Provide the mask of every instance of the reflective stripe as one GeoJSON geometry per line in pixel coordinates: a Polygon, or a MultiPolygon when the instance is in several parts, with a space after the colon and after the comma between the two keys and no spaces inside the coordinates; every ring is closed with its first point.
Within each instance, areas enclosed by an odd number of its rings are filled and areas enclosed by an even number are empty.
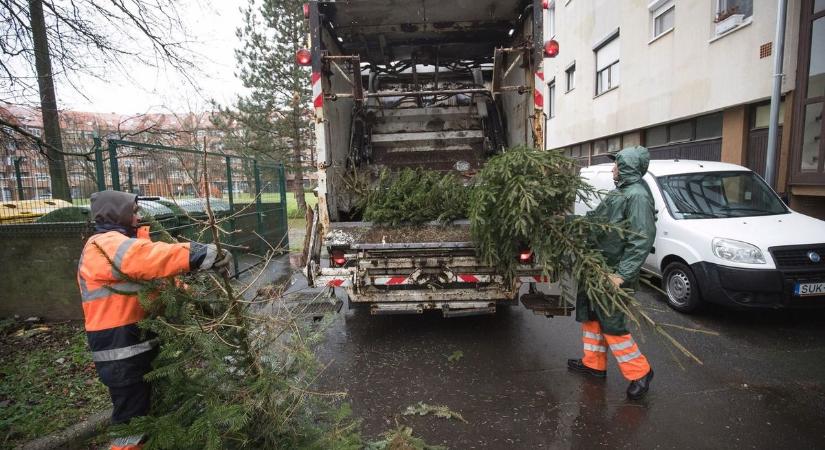
{"type": "Polygon", "coordinates": [[[600,341],[604,339],[603,338],[602,334],[593,333],[588,331],[583,331],[583,336],[588,338],[593,339],[600,341]]]}
{"type": "Polygon", "coordinates": [[[121,360],[149,351],[154,347],[157,341],[155,338],[141,343],[126,347],[92,352],[92,359],[96,362],[101,362],[121,360]]]}
{"type": "Polygon", "coordinates": [[[584,343],[584,350],[606,353],[607,349],[605,346],[596,345],[587,343],[584,343]]]}
{"type": "Polygon", "coordinates": [[[616,358],[619,363],[624,363],[630,361],[639,357],[642,356],[641,352],[637,350],[637,351],[631,353],[626,355],[617,356],[616,358]]]}
{"type": "Polygon", "coordinates": [[[120,244],[118,248],[112,261],[112,274],[113,278],[118,279],[122,279],[121,272],[122,262],[126,252],[137,242],[138,239],[130,238],[120,244]]]}
{"type": "Polygon", "coordinates": [[[139,442],[143,439],[143,435],[133,435],[131,436],[117,438],[112,441],[112,445],[119,446],[123,446],[136,445],[141,443],[139,442]]]}
{"type": "Polygon", "coordinates": [[[130,282],[123,282],[105,286],[90,291],[86,289],[85,280],[81,279],[81,297],[83,302],[95,300],[107,297],[113,294],[136,294],[143,289],[143,285],[138,283],[130,282]]]}
{"type": "Polygon", "coordinates": [[[635,341],[631,338],[626,341],[614,344],[610,344],[610,346],[611,350],[616,351],[617,351],[629,348],[635,345],[635,341]]]}

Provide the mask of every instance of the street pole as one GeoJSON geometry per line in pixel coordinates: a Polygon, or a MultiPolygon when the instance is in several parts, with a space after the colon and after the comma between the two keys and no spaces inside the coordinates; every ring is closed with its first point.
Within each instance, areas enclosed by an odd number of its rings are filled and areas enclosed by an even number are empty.
{"type": "Polygon", "coordinates": [[[765,178],[767,182],[772,188],[776,189],[776,159],[778,135],[778,129],[779,113],[781,98],[781,89],[783,77],[784,39],[785,34],[786,12],[787,0],[777,0],[777,13],[776,32],[774,42],[774,71],[773,90],[771,98],[769,128],[765,178]]]}

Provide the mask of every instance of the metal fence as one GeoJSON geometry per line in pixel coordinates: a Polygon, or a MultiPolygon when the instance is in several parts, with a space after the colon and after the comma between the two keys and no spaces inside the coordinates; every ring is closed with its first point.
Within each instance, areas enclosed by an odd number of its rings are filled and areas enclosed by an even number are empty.
{"type": "Polygon", "coordinates": [[[76,155],[66,155],[61,167],[55,171],[54,163],[36,151],[20,150],[4,158],[0,173],[0,224],[88,222],[89,198],[93,192],[109,189],[125,191],[153,198],[140,202],[146,221],[154,224],[153,232],[160,232],[160,225],[177,238],[208,242],[213,238],[204,225],[207,194],[216,217],[220,220],[221,240],[235,248],[243,248],[263,252],[270,248],[287,248],[287,215],[284,167],[280,164],[260,162],[253,158],[114,139],[104,141],[95,137],[92,150],[76,155]],[[71,201],[53,199],[52,175],[56,173],[66,178],[71,195],[71,201]]]}

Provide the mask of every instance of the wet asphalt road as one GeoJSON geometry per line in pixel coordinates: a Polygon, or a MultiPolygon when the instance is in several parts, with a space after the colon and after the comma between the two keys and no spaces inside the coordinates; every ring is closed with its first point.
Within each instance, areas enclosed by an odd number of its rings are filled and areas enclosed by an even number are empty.
{"type": "Polygon", "coordinates": [[[407,425],[430,444],[443,444],[455,449],[616,448],[771,448],[805,449],[825,448],[825,311],[734,312],[716,307],[690,317],[671,311],[654,290],[643,290],[637,296],[657,321],[720,333],[715,336],[672,329],[671,333],[703,360],[704,367],[671,354],[671,346],[651,332],[633,334],[654,368],[655,375],[649,395],[641,402],[629,402],[624,394],[627,385],[611,355],[607,380],[591,379],[566,371],[566,358],[581,356],[580,327],[572,318],[544,318],[516,305],[491,317],[443,318],[438,313],[415,316],[371,316],[367,312],[345,308],[330,328],[319,357],[328,366],[321,379],[322,388],[347,391],[355,416],[363,418],[363,430],[368,437],[375,437],[399,424],[407,425]],[[403,409],[418,402],[447,406],[462,415],[468,423],[428,416],[403,416],[403,409]],[[450,363],[447,358],[456,351],[464,352],[460,360],[450,363]]]}

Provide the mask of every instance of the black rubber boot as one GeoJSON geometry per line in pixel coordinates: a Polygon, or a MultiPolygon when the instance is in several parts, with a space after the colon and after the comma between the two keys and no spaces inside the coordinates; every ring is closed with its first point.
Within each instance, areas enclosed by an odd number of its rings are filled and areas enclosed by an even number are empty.
{"type": "Polygon", "coordinates": [[[627,396],[632,400],[638,400],[644,397],[647,392],[648,392],[651,380],[653,379],[654,373],[652,369],[645,376],[640,379],[631,382],[627,390],[627,396]]]}
{"type": "Polygon", "coordinates": [[[594,377],[601,378],[606,378],[606,371],[593,369],[585,365],[584,364],[581,359],[567,359],[567,365],[570,370],[580,373],[586,374],[594,377]]]}

